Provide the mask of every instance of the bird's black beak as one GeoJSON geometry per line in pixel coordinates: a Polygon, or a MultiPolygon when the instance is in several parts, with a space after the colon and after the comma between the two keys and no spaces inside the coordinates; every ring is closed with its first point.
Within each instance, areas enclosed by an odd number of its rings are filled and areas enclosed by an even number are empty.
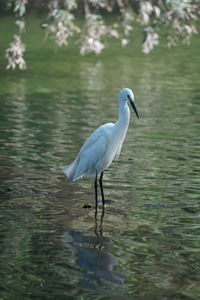
{"type": "Polygon", "coordinates": [[[128,94],[128,96],[129,100],[131,105],[134,110],[137,117],[139,120],[139,114],[138,113],[134,102],[128,94]]]}

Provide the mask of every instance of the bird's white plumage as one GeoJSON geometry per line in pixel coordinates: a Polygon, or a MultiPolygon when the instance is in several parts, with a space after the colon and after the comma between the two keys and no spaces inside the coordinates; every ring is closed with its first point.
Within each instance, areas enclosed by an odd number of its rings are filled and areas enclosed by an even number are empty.
{"type": "Polygon", "coordinates": [[[132,103],[134,100],[134,96],[131,90],[126,88],[121,90],[119,94],[119,119],[114,123],[108,123],[101,126],[94,131],[85,142],[81,148],[75,160],[69,165],[64,168],[64,172],[66,176],[73,180],[77,180],[79,178],[83,176],[93,176],[97,173],[98,174],[107,169],[112,162],[114,158],[119,156],[124,139],[128,128],[130,115],[130,111],[127,102],[130,100],[132,103]]]}

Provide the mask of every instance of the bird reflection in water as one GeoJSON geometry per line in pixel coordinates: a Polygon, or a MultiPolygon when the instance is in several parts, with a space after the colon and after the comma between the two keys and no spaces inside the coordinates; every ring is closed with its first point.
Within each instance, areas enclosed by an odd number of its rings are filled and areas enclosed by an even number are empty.
{"type": "Polygon", "coordinates": [[[111,293],[116,293],[118,287],[122,286],[126,277],[120,273],[115,270],[116,266],[119,264],[117,260],[113,255],[103,248],[107,247],[113,243],[110,237],[103,236],[103,221],[105,213],[105,208],[103,205],[99,217],[98,214],[98,209],[95,210],[95,223],[94,230],[95,236],[88,236],[83,234],[85,233],[78,231],[71,231],[67,234],[70,236],[71,242],[69,243],[75,250],[76,248],[77,256],[76,263],[84,272],[83,278],[80,279],[81,285],[88,289],[99,292],[105,291],[111,293]]]}

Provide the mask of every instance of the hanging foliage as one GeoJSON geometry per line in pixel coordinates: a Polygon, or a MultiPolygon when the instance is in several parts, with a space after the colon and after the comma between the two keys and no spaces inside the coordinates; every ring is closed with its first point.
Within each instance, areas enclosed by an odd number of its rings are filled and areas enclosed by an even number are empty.
{"type": "Polygon", "coordinates": [[[144,35],[144,39],[140,49],[146,54],[153,50],[155,46],[159,44],[160,31],[163,26],[167,29],[167,34],[166,39],[169,47],[175,46],[179,43],[189,44],[193,35],[198,33],[194,23],[198,20],[200,13],[200,0],[162,0],[158,1],[150,0],[131,1],[125,0],[51,0],[47,1],[15,0],[7,0],[7,7],[14,12],[17,18],[16,24],[18,25],[18,33],[14,35],[13,40],[7,50],[5,56],[8,62],[7,69],[14,69],[18,66],[21,69],[26,69],[26,64],[24,58],[26,48],[22,41],[22,35],[25,28],[25,23],[23,18],[27,10],[33,7],[36,9],[41,8],[47,11],[47,22],[41,25],[45,28],[47,35],[53,38],[58,46],[68,46],[71,36],[77,36],[77,44],[79,48],[80,55],[85,55],[90,53],[94,53],[98,55],[108,46],[107,38],[112,37],[118,39],[123,48],[129,43],[130,34],[137,23],[143,28],[144,35]],[[114,22],[108,25],[106,21],[106,17],[113,14],[118,16],[115,18],[111,18],[114,22]],[[80,15],[83,20],[80,27],[80,15]]]}

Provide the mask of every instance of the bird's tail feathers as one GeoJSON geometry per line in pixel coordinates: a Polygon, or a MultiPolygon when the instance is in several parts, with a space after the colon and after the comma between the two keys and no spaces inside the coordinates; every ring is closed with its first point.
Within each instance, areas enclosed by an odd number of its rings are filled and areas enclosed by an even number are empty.
{"type": "Polygon", "coordinates": [[[75,177],[75,170],[76,160],[74,160],[71,164],[63,167],[63,171],[66,176],[70,179],[74,181],[77,179],[79,179],[75,177]]]}

